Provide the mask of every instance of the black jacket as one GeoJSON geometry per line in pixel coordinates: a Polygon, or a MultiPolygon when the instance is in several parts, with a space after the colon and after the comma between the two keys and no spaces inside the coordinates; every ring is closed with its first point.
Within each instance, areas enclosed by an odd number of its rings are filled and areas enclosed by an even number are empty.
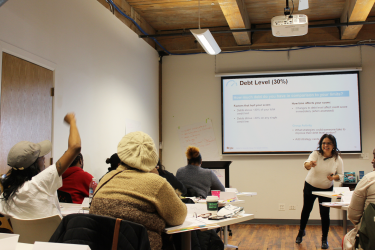
{"type": "Polygon", "coordinates": [[[162,170],[158,170],[160,176],[166,179],[171,185],[174,189],[178,189],[182,194],[182,196],[186,195],[186,191],[187,191],[185,186],[171,173],[165,170],[163,172],[162,170]]]}
{"type": "MultiPolygon", "coordinates": [[[[110,217],[87,214],[72,214],[63,218],[62,221],[52,236],[50,242],[62,243],[83,244],[89,245],[92,250],[111,250],[116,219],[110,217]]],[[[143,225],[123,220],[122,220],[119,231],[118,242],[118,250],[151,250],[147,232],[147,231],[143,225]]]]}
{"type": "MultiPolygon", "coordinates": [[[[197,230],[195,231],[191,231],[191,249],[194,250],[224,250],[224,244],[221,240],[220,238],[215,231],[216,230],[212,230],[202,231],[197,230]]],[[[176,250],[181,250],[181,234],[173,234],[173,239],[175,247],[176,250]]]]}

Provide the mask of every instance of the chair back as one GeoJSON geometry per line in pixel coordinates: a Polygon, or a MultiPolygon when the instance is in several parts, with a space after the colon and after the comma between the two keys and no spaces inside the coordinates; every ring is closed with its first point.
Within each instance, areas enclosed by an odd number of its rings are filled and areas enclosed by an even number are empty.
{"type": "Polygon", "coordinates": [[[4,215],[0,213],[0,233],[13,233],[12,227],[10,225],[8,221],[4,215]]]}
{"type": "Polygon", "coordinates": [[[19,242],[24,243],[29,243],[33,244],[36,241],[48,242],[51,237],[60,223],[61,219],[59,215],[54,215],[54,216],[37,219],[22,219],[10,218],[14,233],[20,235],[19,242]]]}
{"type": "Polygon", "coordinates": [[[59,202],[69,203],[73,203],[71,196],[69,193],[63,191],[57,190],[57,193],[59,202]]]}
{"type": "Polygon", "coordinates": [[[88,214],[71,214],[64,217],[62,221],[50,239],[50,242],[74,244],[88,244],[91,250],[151,250],[147,230],[144,226],[139,224],[128,221],[116,219],[111,217],[88,214]]]}

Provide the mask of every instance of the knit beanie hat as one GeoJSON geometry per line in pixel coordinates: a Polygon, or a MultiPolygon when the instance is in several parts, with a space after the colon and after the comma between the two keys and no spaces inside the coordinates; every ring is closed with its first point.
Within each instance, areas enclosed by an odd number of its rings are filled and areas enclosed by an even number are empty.
{"type": "Polygon", "coordinates": [[[123,137],[119,143],[117,150],[118,156],[122,162],[131,167],[146,172],[150,171],[156,167],[158,160],[158,156],[156,150],[155,145],[151,137],[145,133],[140,131],[136,131],[128,134],[123,137]]]}

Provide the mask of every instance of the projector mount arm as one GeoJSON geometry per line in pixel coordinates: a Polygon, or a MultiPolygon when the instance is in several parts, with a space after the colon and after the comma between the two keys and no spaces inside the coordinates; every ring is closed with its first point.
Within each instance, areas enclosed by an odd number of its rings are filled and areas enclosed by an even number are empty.
{"type": "Polygon", "coordinates": [[[290,15],[289,0],[286,0],[286,8],[284,8],[284,14],[285,16],[290,15]]]}
{"type": "Polygon", "coordinates": [[[287,18],[293,18],[293,15],[292,17],[294,10],[294,1],[292,0],[293,8],[292,13],[290,13],[289,2],[289,0],[286,0],[286,7],[284,9],[284,15],[286,16],[290,16],[287,18]]]}
{"type": "Polygon", "coordinates": [[[286,8],[284,8],[284,15],[290,15],[289,0],[286,0],[286,8]]]}

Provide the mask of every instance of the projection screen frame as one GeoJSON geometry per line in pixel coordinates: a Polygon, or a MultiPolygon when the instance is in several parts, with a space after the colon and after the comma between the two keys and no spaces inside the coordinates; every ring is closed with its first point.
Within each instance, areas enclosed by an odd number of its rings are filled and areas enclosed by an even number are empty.
{"type": "Polygon", "coordinates": [[[225,153],[224,150],[224,123],[223,96],[224,98],[223,89],[223,80],[227,79],[251,77],[263,77],[270,76],[270,77],[286,75],[291,76],[302,75],[326,75],[344,73],[357,73],[358,100],[359,124],[359,129],[360,151],[344,151],[340,153],[345,154],[351,154],[355,155],[362,154],[363,150],[362,141],[362,126],[361,117],[360,94],[360,84],[359,73],[363,69],[360,67],[353,67],[351,68],[342,68],[322,69],[300,70],[278,71],[243,72],[235,73],[221,73],[215,74],[215,77],[221,77],[221,126],[221,133],[222,137],[221,148],[221,157],[232,156],[249,156],[258,155],[262,156],[267,155],[307,155],[311,153],[314,149],[310,151],[289,151],[281,152],[277,151],[273,152],[248,152],[231,153],[233,152],[225,153]]]}

